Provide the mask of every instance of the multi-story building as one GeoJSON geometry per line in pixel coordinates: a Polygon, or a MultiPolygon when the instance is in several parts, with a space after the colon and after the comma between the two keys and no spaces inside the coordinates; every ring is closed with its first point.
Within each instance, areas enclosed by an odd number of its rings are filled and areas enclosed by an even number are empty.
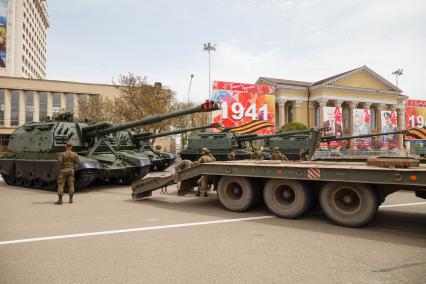
{"type": "Polygon", "coordinates": [[[74,112],[78,112],[78,108],[82,99],[100,96],[114,97],[118,96],[120,91],[113,85],[70,82],[64,81],[31,79],[12,77],[6,77],[0,76],[0,147],[6,147],[10,136],[15,129],[26,122],[33,121],[43,121],[47,116],[51,117],[56,113],[65,110],[74,112]]]}
{"type": "Polygon", "coordinates": [[[47,8],[47,4],[45,0],[0,0],[0,76],[9,76],[41,79],[46,77],[47,31],[49,25],[47,8]]]}

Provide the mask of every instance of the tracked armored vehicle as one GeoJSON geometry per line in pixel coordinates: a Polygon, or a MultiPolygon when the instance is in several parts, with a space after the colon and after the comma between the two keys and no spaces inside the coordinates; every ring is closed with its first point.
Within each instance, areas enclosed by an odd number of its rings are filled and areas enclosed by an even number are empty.
{"type": "Polygon", "coordinates": [[[112,126],[108,121],[94,124],[74,122],[71,114],[62,114],[53,120],[27,123],[15,130],[10,139],[7,152],[0,157],[0,173],[7,184],[54,190],[57,186],[57,181],[59,170],[57,160],[59,153],[64,151],[66,142],[74,145],[73,149],[79,156],[80,162],[75,172],[76,181],[75,186],[77,190],[85,187],[96,180],[113,180],[128,184],[146,175],[151,164],[148,157],[115,150],[111,144],[114,140],[110,135],[114,133],[139,126],[155,123],[167,119],[198,112],[206,112],[218,109],[217,104],[208,101],[202,105],[185,110],[159,115],[149,116],[142,119],[112,126]]]}
{"type": "MultiPolygon", "coordinates": [[[[224,161],[228,160],[228,155],[232,150],[236,150],[235,160],[241,160],[250,159],[253,152],[253,147],[251,142],[257,140],[263,140],[280,136],[289,136],[309,132],[307,131],[294,131],[290,132],[282,132],[268,135],[246,134],[239,135],[235,133],[231,132],[210,133],[206,132],[199,132],[188,139],[188,145],[181,151],[180,155],[183,159],[196,160],[201,156],[203,148],[208,148],[210,151],[218,161],[224,161]]],[[[267,160],[271,158],[271,154],[266,151],[262,152],[263,159],[267,160]]]]}

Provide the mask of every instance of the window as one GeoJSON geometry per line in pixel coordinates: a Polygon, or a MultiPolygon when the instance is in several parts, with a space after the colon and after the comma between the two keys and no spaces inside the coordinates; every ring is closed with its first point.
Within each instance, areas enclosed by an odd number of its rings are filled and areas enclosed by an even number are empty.
{"type": "Polygon", "coordinates": [[[11,93],[11,126],[19,126],[19,103],[20,91],[18,90],[12,90],[11,93]]]}
{"type": "Polygon", "coordinates": [[[74,94],[67,94],[66,97],[66,110],[72,112],[74,111],[74,94]]]}
{"type": "Polygon", "coordinates": [[[287,123],[289,123],[293,121],[293,108],[291,104],[288,106],[287,113],[287,123]]]}
{"type": "Polygon", "coordinates": [[[350,128],[349,124],[350,126],[350,112],[348,107],[344,107],[343,110],[343,127],[344,129],[348,129],[350,128]]]}
{"type": "Polygon", "coordinates": [[[5,91],[4,89],[0,89],[0,125],[4,125],[4,119],[5,103],[5,91]]]}
{"type": "Polygon", "coordinates": [[[53,114],[58,113],[61,111],[61,94],[59,93],[53,93],[53,114]]]}
{"type": "Polygon", "coordinates": [[[2,150],[6,147],[8,146],[9,139],[10,135],[7,135],[4,134],[0,135],[0,146],[2,149],[2,150]]]}
{"type": "Polygon", "coordinates": [[[376,129],[377,127],[377,116],[376,109],[372,108],[370,110],[371,127],[372,129],[376,129]]]}
{"type": "Polygon", "coordinates": [[[34,103],[34,99],[33,92],[31,91],[26,91],[25,94],[26,105],[25,110],[25,122],[28,122],[33,121],[34,103]]]}
{"type": "Polygon", "coordinates": [[[47,92],[40,92],[39,97],[39,117],[40,121],[45,121],[47,117],[47,92]]]}

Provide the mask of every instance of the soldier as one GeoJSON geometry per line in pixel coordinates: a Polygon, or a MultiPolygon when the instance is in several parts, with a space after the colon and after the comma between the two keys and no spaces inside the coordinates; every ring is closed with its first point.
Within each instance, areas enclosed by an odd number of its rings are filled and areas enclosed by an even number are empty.
{"type": "Polygon", "coordinates": [[[59,164],[58,190],[58,194],[59,198],[55,204],[63,204],[62,198],[64,191],[64,187],[66,181],[69,189],[69,203],[73,203],[74,185],[74,170],[75,166],[79,164],[79,159],[76,153],[72,151],[72,143],[67,143],[65,152],[59,154],[58,162],[59,164]]]}
{"type": "Polygon", "coordinates": [[[299,157],[301,161],[305,161],[309,160],[307,158],[307,151],[303,148],[301,148],[299,152],[299,157]]]}
{"type": "Polygon", "coordinates": [[[202,151],[203,155],[205,151],[207,154],[208,152],[208,155],[211,159],[212,157],[213,162],[217,160],[216,159],[210,152],[207,148],[203,148],[202,151]]]}
{"type": "Polygon", "coordinates": [[[234,150],[233,148],[230,153],[229,153],[227,157],[229,161],[235,160],[236,152],[235,148],[234,150]]]}
{"type": "Polygon", "coordinates": [[[274,147],[272,152],[272,156],[271,159],[274,160],[279,160],[284,161],[282,160],[288,161],[288,159],[285,155],[280,152],[278,147],[274,147]]]}
{"type": "MultiPolygon", "coordinates": [[[[208,179],[207,175],[201,175],[200,179],[197,182],[199,186],[197,191],[196,196],[207,197],[208,183],[208,179]]],[[[203,148],[203,155],[198,159],[197,163],[207,163],[214,162],[216,159],[214,157],[207,148],[203,148]]]]}
{"type": "MultiPolygon", "coordinates": [[[[189,160],[183,159],[185,160],[182,160],[176,165],[175,170],[176,173],[185,169],[190,168],[193,164],[193,162],[189,160]]],[[[178,195],[185,195],[187,190],[187,189],[183,188],[185,189],[180,188],[182,187],[182,183],[180,181],[177,186],[178,190],[178,195]]]]}
{"type": "Polygon", "coordinates": [[[256,160],[262,160],[261,150],[259,148],[255,148],[253,153],[251,155],[251,159],[256,160]]]}

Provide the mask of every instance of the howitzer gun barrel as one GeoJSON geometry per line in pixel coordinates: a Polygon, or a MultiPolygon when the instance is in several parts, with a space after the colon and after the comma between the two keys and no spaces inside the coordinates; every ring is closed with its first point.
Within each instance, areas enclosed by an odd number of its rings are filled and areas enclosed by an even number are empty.
{"type": "Polygon", "coordinates": [[[160,133],[144,135],[144,133],[134,135],[135,140],[149,140],[149,139],[161,137],[171,135],[179,134],[197,130],[200,130],[210,128],[217,128],[221,125],[217,123],[213,123],[215,124],[212,124],[196,127],[189,128],[179,129],[172,131],[160,133]]]}
{"type": "Polygon", "coordinates": [[[237,138],[241,141],[248,141],[255,140],[266,139],[276,137],[282,137],[295,135],[302,134],[308,134],[312,132],[312,129],[308,129],[310,130],[291,131],[287,132],[281,132],[273,134],[263,135],[253,135],[241,136],[237,138]]]}
{"type": "Polygon", "coordinates": [[[389,135],[398,134],[407,134],[407,130],[403,130],[401,131],[389,132],[385,133],[369,134],[357,135],[353,136],[337,137],[333,136],[329,137],[323,137],[321,138],[321,142],[325,142],[338,141],[353,139],[362,138],[369,138],[373,137],[389,135]]]}
{"type": "Polygon", "coordinates": [[[103,129],[108,128],[113,126],[113,124],[109,122],[102,122],[87,126],[86,126],[83,128],[82,129],[83,133],[87,133],[98,129],[103,129]]]}
{"type": "Polygon", "coordinates": [[[139,120],[132,121],[103,129],[92,128],[92,131],[86,131],[85,136],[89,138],[94,137],[101,136],[112,133],[132,128],[155,123],[168,119],[186,115],[189,114],[201,112],[209,112],[214,110],[218,110],[219,108],[218,104],[212,101],[207,101],[201,105],[191,108],[174,112],[164,114],[160,115],[154,115],[143,118],[139,120]]]}

